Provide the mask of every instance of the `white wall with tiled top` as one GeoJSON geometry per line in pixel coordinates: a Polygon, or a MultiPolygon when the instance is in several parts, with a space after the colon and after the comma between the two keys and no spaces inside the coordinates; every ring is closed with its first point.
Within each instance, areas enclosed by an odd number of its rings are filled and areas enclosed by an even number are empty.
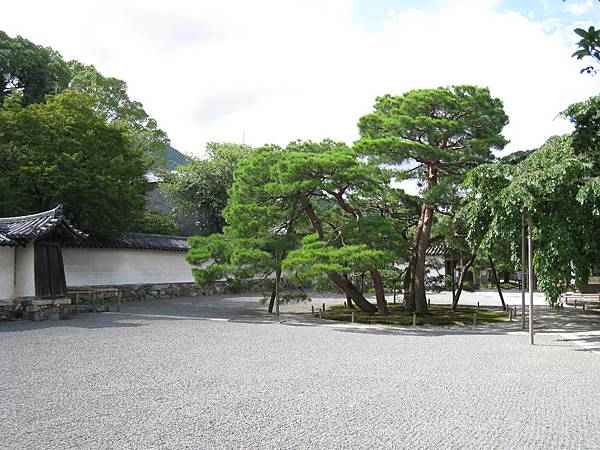
{"type": "Polygon", "coordinates": [[[186,252],[134,249],[62,248],[65,271],[66,283],[68,287],[88,286],[138,284],[183,283],[194,282],[191,270],[191,266],[185,259],[186,252]]]}
{"type": "Polygon", "coordinates": [[[4,300],[12,302],[14,295],[14,257],[15,247],[0,247],[0,302],[4,301],[4,300]]]}

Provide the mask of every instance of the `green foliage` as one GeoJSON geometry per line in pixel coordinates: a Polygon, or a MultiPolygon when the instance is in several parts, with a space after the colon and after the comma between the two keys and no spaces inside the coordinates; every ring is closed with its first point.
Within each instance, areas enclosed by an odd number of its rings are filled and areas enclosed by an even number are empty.
{"type": "Polygon", "coordinates": [[[62,202],[69,217],[74,224],[91,233],[105,235],[127,230],[143,213],[145,204],[144,193],[147,187],[144,177],[147,168],[142,150],[130,145],[126,134],[120,126],[106,123],[103,116],[96,111],[94,99],[87,94],[67,90],[55,96],[48,96],[45,104],[32,104],[24,108],[17,108],[12,104],[0,111],[0,215],[27,214],[47,210],[62,202]]]}
{"type": "MultiPolygon", "coordinates": [[[[490,323],[503,322],[507,320],[506,312],[495,310],[468,308],[460,309],[455,312],[453,312],[446,307],[438,306],[432,306],[430,309],[430,314],[417,316],[417,326],[427,325],[440,326],[455,326],[458,324],[469,325],[473,325],[473,314],[477,314],[477,323],[481,324],[486,323],[490,323]]],[[[354,312],[354,319],[356,323],[377,324],[393,325],[400,326],[413,326],[413,314],[407,311],[403,305],[397,304],[389,304],[390,313],[386,315],[377,313],[373,314],[369,314],[358,311],[355,309],[346,309],[342,306],[334,306],[330,308],[324,313],[323,317],[328,320],[334,320],[350,322],[354,312]]]]}
{"type": "Polygon", "coordinates": [[[84,92],[90,95],[95,101],[97,110],[104,116],[107,122],[121,126],[127,130],[130,144],[143,150],[149,163],[156,166],[164,165],[169,140],[165,132],[158,128],[156,121],[147,114],[143,107],[142,103],[130,99],[127,93],[127,84],[123,81],[113,77],[106,77],[97,71],[94,66],[83,64],[77,61],[70,61],[68,64],[71,72],[70,89],[76,92],[84,92]]]}
{"type": "Polygon", "coordinates": [[[233,185],[233,173],[238,163],[248,157],[252,150],[250,146],[227,143],[208,143],[207,148],[208,158],[204,159],[193,158],[188,165],[180,167],[176,173],[161,173],[163,181],[160,185],[176,215],[182,217],[194,217],[206,233],[221,233],[226,223],[222,213],[227,204],[228,190],[233,185]]]}
{"type": "Polygon", "coordinates": [[[582,195],[590,186],[585,182],[592,174],[592,166],[583,155],[578,155],[573,148],[571,136],[550,138],[542,147],[516,166],[502,165],[490,165],[482,166],[472,172],[467,179],[466,187],[471,190],[466,215],[470,240],[477,239],[484,229],[483,246],[488,247],[499,241],[509,242],[515,267],[520,260],[521,214],[523,206],[530,217],[535,248],[534,265],[539,288],[545,293],[550,305],[558,305],[560,294],[572,288],[572,282],[579,286],[587,280],[590,270],[590,262],[598,258],[599,239],[596,232],[600,224],[597,198],[582,195]],[[482,227],[481,220],[487,216],[489,225],[482,227]]]}
{"type": "Polygon", "coordinates": [[[25,106],[35,103],[43,102],[46,94],[57,94],[68,86],[70,75],[68,66],[59,54],[50,48],[37,45],[19,36],[12,38],[0,30],[0,107],[6,97],[15,91],[21,93],[21,104],[25,106]]]}
{"type": "MultiPolygon", "coordinates": [[[[591,58],[596,62],[600,62],[600,31],[593,26],[591,26],[586,30],[578,28],[572,31],[581,38],[577,44],[579,49],[572,54],[572,57],[576,57],[579,61],[587,57],[591,58]]],[[[598,70],[592,66],[588,66],[581,69],[581,73],[595,74],[598,70]]]]}
{"type": "Polygon", "coordinates": [[[179,226],[174,221],[172,217],[166,214],[152,213],[146,212],[141,218],[137,220],[131,228],[131,231],[143,233],[157,234],[174,236],[179,235],[179,226]]]}

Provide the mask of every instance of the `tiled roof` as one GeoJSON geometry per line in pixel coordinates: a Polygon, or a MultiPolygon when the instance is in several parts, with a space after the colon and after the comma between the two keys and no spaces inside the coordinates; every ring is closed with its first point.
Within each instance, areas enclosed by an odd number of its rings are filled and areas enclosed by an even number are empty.
{"type": "Polygon", "coordinates": [[[54,230],[57,226],[62,226],[73,234],[74,239],[63,242],[63,246],[74,247],[99,248],[124,248],[178,251],[184,252],[189,250],[188,238],[182,237],[137,233],[124,233],[119,238],[103,239],[91,237],[69,224],[63,213],[62,204],[53,209],[45,212],[26,216],[0,218],[0,246],[9,246],[24,245],[29,241],[35,240],[54,230]]]}
{"type": "Polygon", "coordinates": [[[77,238],[87,238],[86,234],[70,225],[63,215],[62,205],[58,205],[56,208],[40,213],[24,216],[0,218],[0,246],[14,246],[23,244],[28,241],[38,239],[56,228],[57,226],[62,225],[77,238]]]}
{"type": "Polygon", "coordinates": [[[97,239],[91,238],[80,240],[76,242],[66,242],[64,246],[75,247],[114,248],[148,249],[159,250],[179,251],[186,252],[190,249],[187,238],[183,237],[138,233],[123,233],[119,238],[105,239],[97,239]]]}

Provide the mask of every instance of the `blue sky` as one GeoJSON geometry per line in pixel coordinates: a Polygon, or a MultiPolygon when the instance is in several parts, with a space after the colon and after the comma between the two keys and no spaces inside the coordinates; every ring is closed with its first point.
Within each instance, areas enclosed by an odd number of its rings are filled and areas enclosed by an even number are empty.
{"type": "MultiPolygon", "coordinates": [[[[497,11],[514,11],[536,22],[545,23],[550,27],[570,30],[574,27],[600,23],[600,2],[593,0],[589,1],[533,0],[528,1],[512,0],[499,0],[489,7],[497,11]]],[[[399,11],[407,9],[415,9],[431,13],[445,7],[452,7],[453,2],[448,0],[357,0],[353,2],[352,13],[354,20],[370,31],[375,32],[382,31],[384,22],[389,19],[390,11],[399,11]]]]}
{"type": "Polygon", "coordinates": [[[571,30],[577,26],[600,25],[600,2],[593,0],[429,0],[230,0],[208,1],[89,0],[19,0],[0,14],[0,29],[11,35],[19,34],[39,44],[51,46],[66,56],[96,66],[102,73],[126,80],[131,97],[140,101],[171,138],[173,146],[189,154],[202,155],[207,141],[246,142],[256,146],[271,143],[284,145],[293,140],[330,138],[351,143],[358,138],[357,119],[370,112],[376,96],[388,93],[397,95],[412,89],[461,84],[488,86],[493,96],[500,98],[511,121],[503,133],[511,141],[505,152],[538,147],[552,135],[570,131],[570,125],[556,116],[569,105],[599,93],[600,78],[578,73],[584,64],[571,58],[577,38],[571,30]]]}

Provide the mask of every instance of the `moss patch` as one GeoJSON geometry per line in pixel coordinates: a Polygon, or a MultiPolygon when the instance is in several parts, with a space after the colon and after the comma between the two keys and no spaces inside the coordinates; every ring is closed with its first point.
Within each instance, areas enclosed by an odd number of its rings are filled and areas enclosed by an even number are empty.
{"type": "MultiPolygon", "coordinates": [[[[477,317],[477,324],[501,322],[508,320],[507,313],[503,311],[491,309],[463,308],[459,308],[456,312],[452,312],[449,306],[442,306],[432,305],[429,309],[430,314],[417,316],[416,321],[417,325],[432,325],[437,326],[460,325],[473,325],[473,314],[476,313],[477,317]]],[[[351,322],[351,315],[354,310],[355,316],[355,322],[369,324],[379,324],[405,326],[412,326],[413,322],[413,315],[407,312],[402,305],[388,304],[390,313],[387,315],[376,313],[371,314],[362,312],[358,309],[347,309],[342,305],[333,306],[325,311],[323,315],[323,319],[351,322]]]]}

